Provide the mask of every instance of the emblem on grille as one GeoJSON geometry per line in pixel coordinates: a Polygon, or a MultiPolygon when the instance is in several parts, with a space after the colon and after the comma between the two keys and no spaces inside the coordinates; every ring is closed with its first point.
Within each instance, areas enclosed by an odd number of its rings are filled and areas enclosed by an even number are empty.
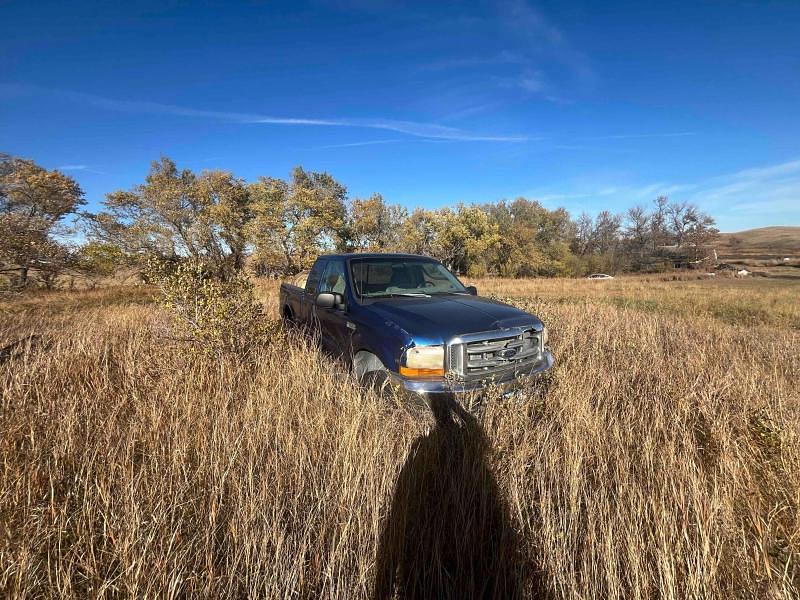
{"type": "Polygon", "coordinates": [[[513,358],[517,354],[518,350],[515,348],[506,348],[497,352],[497,355],[501,358],[508,360],[513,358]]]}

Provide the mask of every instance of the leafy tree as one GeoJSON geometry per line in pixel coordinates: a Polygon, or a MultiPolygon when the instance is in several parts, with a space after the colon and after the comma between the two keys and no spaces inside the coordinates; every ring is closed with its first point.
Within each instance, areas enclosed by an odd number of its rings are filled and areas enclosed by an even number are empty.
{"type": "Polygon", "coordinates": [[[48,288],[64,265],[68,254],[65,248],[57,239],[58,234],[66,232],[62,222],[67,215],[75,214],[78,207],[84,204],[83,192],[75,180],[56,170],[49,171],[31,161],[0,154],[0,271],[18,273],[17,286],[24,287],[28,284],[30,271],[36,269],[48,288]]]}
{"type": "Polygon", "coordinates": [[[516,201],[510,205],[503,201],[493,204],[485,205],[484,209],[498,226],[499,238],[494,250],[492,263],[493,271],[500,275],[508,277],[521,277],[532,276],[538,273],[546,260],[535,238],[536,231],[522,215],[525,211],[522,203],[516,201]]]}
{"type": "Polygon", "coordinates": [[[208,171],[198,174],[180,169],[167,157],[153,163],[143,183],[130,190],[109,193],[99,214],[86,214],[92,243],[71,253],[57,241],[58,221],[82,203],[82,193],[74,182],[58,172],[49,172],[29,162],[0,155],[0,269],[22,273],[20,279],[26,281],[29,267],[36,267],[40,280],[49,286],[66,263],[95,279],[111,274],[118,264],[153,255],[176,266],[190,259],[225,280],[242,270],[249,253],[257,274],[283,275],[306,269],[320,253],[333,250],[399,250],[436,257],[457,272],[473,275],[498,274],[505,276],[568,276],[593,271],[648,270],[677,261],[700,260],[718,233],[713,219],[691,204],[658,197],[652,210],[637,205],[622,215],[603,210],[593,218],[584,213],[574,221],[564,208],[549,210],[536,201],[518,197],[515,201],[429,210],[418,208],[409,214],[402,206],[387,204],[379,193],[347,203],[346,188],[328,174],[294,168],[288,181],[265,176],[249,184],[226,171],[208,171]]]}
{"type": "Polygon", "coordinates": [[[247,242],[246,228],[253,216],[248,188],[243,181],[234,177],[231,173],[222,171],[210,171],[202,173],[197,182],[197,194],[205,209],[202,216],[208,231],[212,257],[217,261],[227,260],[233,269],[238,271],[243,268],[247,242]]]}
{"type": "Polygon", "coordinates": [[[479,276],[487,274],[490,266],[489,258],[500,240],[499,227],[484,210],[477,206],[466,206],[459,204],[455,210],[445,209],[439,211],[439,218],[434,221],[436,234],[433,249],[434,255],[456,272],[479,276]]]}
{"type": "Polygon", "coordinates": [[[622,217],[604,209],[594,218],[584,213],[571,225],[572,239],[568,248],[582,259],[583,268],[578,269],[579,262],[571,259],[562,247],[561,263],[565,265],[565,271],[575,274],[579,271],[587,272],[602,271],[616,271],[624,266],[624,247],[622,243],[622,217]]]}
{"type": "Polygon", "coordinates": [[[79,247],[73,257],[72,264],[73,268],[86,278],[93,289],[102,279],[113,276],[127,261],[125,254],[115,245],[96,241],[92,241],[79,247]]]}
{"type": "Polygon", "coordinates": [[[344,242],[346,188],[326,173],[307,172],[298,166],[292,173],[292,178],[290,182],[264,176],[249,186],[253,219],[248,228],[249,238],[256,247],[255,256],[258,272],[262,274],[292,274],[309,267],[320,252],[343,246],[344,242]]]}
{"type": "Polygon", "coordinates": [[[573,275],[582,271],[573,253],[587,253],[592,240],[594,224],[592,219],[584,214],[576,224],[564,208],[549,210],[536,201],[523,198],[518,198],[509,204],[504,201],[483,207],[499,225],[501,237],[495,254],[496,260],[495,272],[505,276],[517,277],[573,275]]]}
{"type": "Polygon", "coordinates": [[[398,205],[387,205],[380,194],[374,194],[366,199],[354,199],[351,204],[350,213],[350,230],[349,234],[356,248],[367,250],[385,250],[397,248],[399,244],[401,227],[408,217],[407,210],[398,205]]]}
{"type": "Polygon", "coordinates": [[[525,198],[518,198],[509,206],[513,224],[511,234],[522,255],[516,276],[531,276],[540,275],[547,276],[564,275],[571,272],[564,261],[569,252],[569,244],[575,236],[576,230],[566,210],[562,209],[548,210],[539,203],[525,198]]]}
{"type": "Polygon", "coordinates": [[[184,258],[202,259],[221,272],[242,269],[246,245],[245,228],[251,217],[248,189],[243,181],[224,171],[207,171],[198,176],[188,169],[179,170],[171,159],[163,156],[160,161],[154,161],[144,183],[129,191],[118,191],[108,194],[104,203],[105,210],[95,215],[87,214],[92,235],[97,240],[115,245],[129,256],[154,256],[175,261],[184,258]]]}
{"type": "Polygon", "coordinates": [[[412,213],[401,226],[399,243],[402,250],[406,252],[428,256],[434,256],[435,252],[437,231],[440,229],[439,222],[442,218],[440,213],[433,211],[417,208],[412,213]]]}

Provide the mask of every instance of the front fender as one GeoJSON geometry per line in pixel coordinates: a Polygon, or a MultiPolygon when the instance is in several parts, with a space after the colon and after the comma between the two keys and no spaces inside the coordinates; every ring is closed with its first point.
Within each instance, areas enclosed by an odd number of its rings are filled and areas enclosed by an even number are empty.
{"type": "Polygon", "coordinates": [[[366,351],[376,356],[386,369],[394,373],[398,373],[400,357],[405,350],[413,344],[412,338],[408,333],[397,327],[374,318],[363,320],[353,320],[356,327],[353,337],[353,346],[354,356],[360,351],[366,351]]]}

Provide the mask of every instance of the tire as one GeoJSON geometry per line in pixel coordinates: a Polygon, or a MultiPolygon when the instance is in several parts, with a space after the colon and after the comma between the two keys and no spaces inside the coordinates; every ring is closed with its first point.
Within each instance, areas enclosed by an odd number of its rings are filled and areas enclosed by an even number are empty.
{"type": "Polygon", "coordinates": [[[392,395],[393,389],[390,374],[378,357],[367,351],[360,351],[354,356],[352,367],[355,375],[360,385],[366,389],[372,389],[382,397],[387,398],[392,395]]]}
{"type": "Polygon", "coordinates": [[[361,376],[360,381],[361,386],[365,388],[374,390],[379,396],[384,397],[390,396],[392,391],[391,380],[387,370],[385,369],[368,371],[361,376]]]}
{"type": "Polygon", "coordinates": [[[353,363],[353,369],[359,383],[364,389],[373,390],[377,396],[386,402],[387,406],[392,404],[401,408],[417,419],[422,419],[429,410],[428,402],[424,397],[404,390],[395,385],[388,370],[376,356],[366,351],[356,353],[353,363]]]}
{"type": "Polygon", "coordinates": [[[294,329],[296,326],[291,308],[285,305],[281,311],[281,322],[285,330],[286,329],[294,329]]]}

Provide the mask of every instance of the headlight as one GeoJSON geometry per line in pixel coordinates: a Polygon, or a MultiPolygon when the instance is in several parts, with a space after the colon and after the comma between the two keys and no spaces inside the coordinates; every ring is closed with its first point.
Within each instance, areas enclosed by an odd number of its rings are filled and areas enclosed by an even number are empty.
{"type": "Polygon", "coordinates": [[[542,331],[541,337],[542,341],[542,346],[543,348],[547,346],[549,341],[549,335],[547,327],[544,327],[542,331]]]}
{"type": "Polygon", "coordinates": [[[400,374],[409,377],[419,377],[440,376],[444,375],[444,346],[422,346],[409,348],[405,353],[404,362],[400,367],[400,374]]]}

